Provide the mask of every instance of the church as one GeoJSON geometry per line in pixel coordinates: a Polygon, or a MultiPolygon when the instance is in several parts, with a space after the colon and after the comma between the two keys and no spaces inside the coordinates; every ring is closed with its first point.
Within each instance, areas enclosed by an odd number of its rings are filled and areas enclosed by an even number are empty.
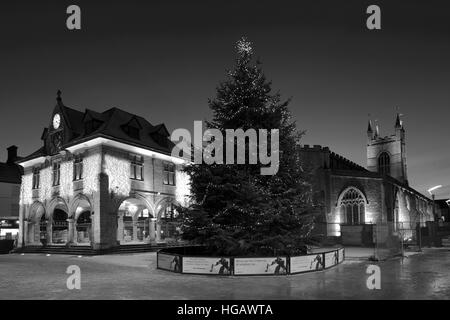
{"type": "Polygon", "coordinates": [[[19,216],[20,228],[19,247],[38,246],[83,246],[95,251],[101,251],[129,244],[154,244],[175,242],[179,232],[175,205],[184,204],[189,193],[188,177],[180,171],[185,161],[171,156],[172,144],[165,124],[153,125],[143,118],[115,107],[100,113],[89,109],[81,111],[65,106],[58,90],[57,102],[49,118],[49,126],[43,129],[41,137],[42,145],[39,149],[18,161],[24,170],[21,184],[19,216]]]}
{"type": "Polygon", "coordinates": [[[418,224],[425,228],[437,219],[434,214],[432,201],[409,185],[407,173],[406,140],[405,128],[399,114],[397,114],[393,128],[394,134],[384,137],[380,135],[378,125],[374,128],[370,120],[367,129],[367,164],[365,168],[331,151],[328,147],[304,145],[300,146],[300,153],[304,167],[314,171],[313,188],[314,200],[320,209],[315,213],[316,221],[314,233],[329,237],[339,237],[344,245],[372,245],[376,242],[384,242],[388,237],[393,236],[401,237],[406,241],[417,241],[416,229],[418,224]]]}

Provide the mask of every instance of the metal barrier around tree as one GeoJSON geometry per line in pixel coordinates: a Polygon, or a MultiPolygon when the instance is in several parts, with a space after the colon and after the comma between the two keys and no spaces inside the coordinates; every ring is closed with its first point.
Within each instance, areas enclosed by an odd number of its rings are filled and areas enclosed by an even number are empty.
{"type": "Polygon", "coordinates": [[[180,251],[187,248],[173,248],[160,250],[157,254],[157,268],[163,270],[186,274],[217,275],[229,276],[258,275],[280,275],[295,274],[318,271],[330,268],[339,264],[345,260],[345,249],[341,247],[332,250],[297,256],[250,257],[243,257],[207,256],[184,254],[180,251]]]}

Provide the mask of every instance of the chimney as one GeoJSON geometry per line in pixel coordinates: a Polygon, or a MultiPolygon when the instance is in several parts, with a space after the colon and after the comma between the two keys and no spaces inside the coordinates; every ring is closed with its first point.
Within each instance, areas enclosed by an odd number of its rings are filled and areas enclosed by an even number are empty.
{"type": "Polygon", "coordinates": [[[18,147],[14,145],[11,146],[7,148],[8,154],[7,163],[10,164],[14,163],[17,159],[17,151],[18,147]]]}

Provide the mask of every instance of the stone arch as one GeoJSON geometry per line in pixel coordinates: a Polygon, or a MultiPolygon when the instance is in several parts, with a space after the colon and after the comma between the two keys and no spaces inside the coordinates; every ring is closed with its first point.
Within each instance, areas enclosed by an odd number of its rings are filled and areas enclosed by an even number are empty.
{"type": "Polygon", "coordinates": [[[46,212],[47,214],[47,218],[48,218],[52,219],[53,213],[53,212],[55,209],[59,209],[64,211],[67,213],[68,217],[70,213],[69,208],[65,200],[62,198],[58,196],[53,198],[52,199],[48,204],[46,212]]]}
{"type": "Polygon", "coordinates": [[[47,209],[48,219],[48,229],[47,233],[48,237],[47,242],[54,244],[66,244],[72,242],[72,236],[73,232],[72,228],[73,224],[69,223],[70,213],[69,208],[66,202],[63,198],[59,197],[54,197],[49,203],[47,209]]]}
{"type": "Polygon", "coordinates": [[[46,210],[44,205],[43,203],[39,201],[36,201],[32,203],[28,212],[28,216],[27,218],[35,221],[40,219],[43,213],[44,215],[46,214],[46,210]]]}
{"type": "Polygon", "coordinates": [[[155,211],[155,207],[149,199],[145,196],[139,193],[135,192],[131,192],[129,196],[120,198],[117,202],[114,209],[116,211],[118,211],[123,202],[127,200],[134,199],[138,200],[144,203],[149,211],[152,215],[154,217],[156,216],[155,211]]]}
{"type": "Polygon", "coordinates": [[[81,193],[79,193],[74,197],[70,203],[70,215],[69,224],[71,224],[70,228],[70,232],[73,233],[73,242],[79,245],[89,245],[93,241],[92,226],[93,216],[92,203],[89,197],[81,193]]]}
{"type": "Polygon", "coordinates": [[[179,203],[175,197],[165,197],[158,202],[156,207],[157,211],[157,228],[156,232],[159,240],[163,240],[167,242],[175,241],[178,236],[179,230],[179,222],[176,218],[176,216],[173,216],[170,218],[163,216],[163,213],[167,213],[166,210],[170,204],[173,211],[173,205],[179,205],[179,203]]]}
{"type": "Polygon", "coordinates": [[[163,211],[166,207],[167,205],[172,204],[176,205],[180,205],[178,201],[177,201],[175,197],[164,197],[164,198],[158,201],[155,207],[157,212],[156,211],[156,216],[158,220],[161,218],[161,215],[163,211]]]}
{"type": "Polygon", "coordinates": [[[32,244],[39,243],[40,241],[41,232],[46,232],[46,214],[45,205],[38,201],[33,202],[28,211],[27,226],[26,237],[25,242],[28,244],[32,244]],[[45,225],[41,223],[41,217],[44,217],[45,225]]]}
{"type": "Polygon", "coordinates": [[[347,224],[352,224],[352,225],[365,223],[366,204],[368,203],[367,199],[363,192],[358,188],[354,186],[349,186],[343,190],[340,194],[338,198],[337,206],[341,217],[341,221],[343,221],[347,224]]]}
{"type": "Polygon", "coordinates": [[[369,202],[366,195],[365,194],[361,189],[360,187],[353,185],[352,185],[344,188],[339,194],[338,200],[337,201],[337,205],[340,205],[342,199],[346,193],[350,190],[354,190],[360,194],[364,200],[365,202],[365,204],[369,204],[369,202]]]}
{"type": "Polygon", "coordinates": [[[77,214],[77,210],[80,206],[80,205],[92,207],[92,202],[90,198],[82,193],[77,193],[69,203],[69,212],[70,210],[69,216],[74,218],[77,219],[80,213],[77,214]]]}
{"type": "Polygon", "coordinates": [[[117,217],[117,240],[120,244],[124,244],[138,242],[142,243],[154,241],[156,237],[155,234],[155,216],[153,207],[148,199],[144,196],[137,193],[132,193],[127,197],[123,197],[116,207],[117,217]]]}

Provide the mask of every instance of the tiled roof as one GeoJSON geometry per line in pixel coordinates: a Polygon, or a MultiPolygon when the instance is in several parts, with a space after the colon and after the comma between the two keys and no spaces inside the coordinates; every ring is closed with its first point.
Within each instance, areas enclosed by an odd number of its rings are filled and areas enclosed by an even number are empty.
{"type": "MultiPolygon", "coordinates": [[[[59,96],[59,99],[54,112],[60,112],[65,124],[65,130],[69,131],[69,139],[62,144],[61,150],[74,145],[99,137],[109,138],[121,142],[163,153],[170,154],[174,144],[170,140],[170,135],[164,124],[153,125],[143,117],[130,113],[118,108],[111,108],[102,112],[98,112],[86,108],[84,112],[65,106],[59,96]],[[92,130],[86,131],[86,124],[90,121],[95,121],[96,124],[92,130]],[[138,137],[130,132],[138,130],[138,137]],[[127,126],[133,128],[128,132],[127,126]]],[[[21,160],[29,160],[41,156],[46,156],[48,152],[49,148],[44,146],[21,160]]],[[[51,134],[51,130],[44,128],[43,140],[48,142],[47,135],[51,134]]]]}

